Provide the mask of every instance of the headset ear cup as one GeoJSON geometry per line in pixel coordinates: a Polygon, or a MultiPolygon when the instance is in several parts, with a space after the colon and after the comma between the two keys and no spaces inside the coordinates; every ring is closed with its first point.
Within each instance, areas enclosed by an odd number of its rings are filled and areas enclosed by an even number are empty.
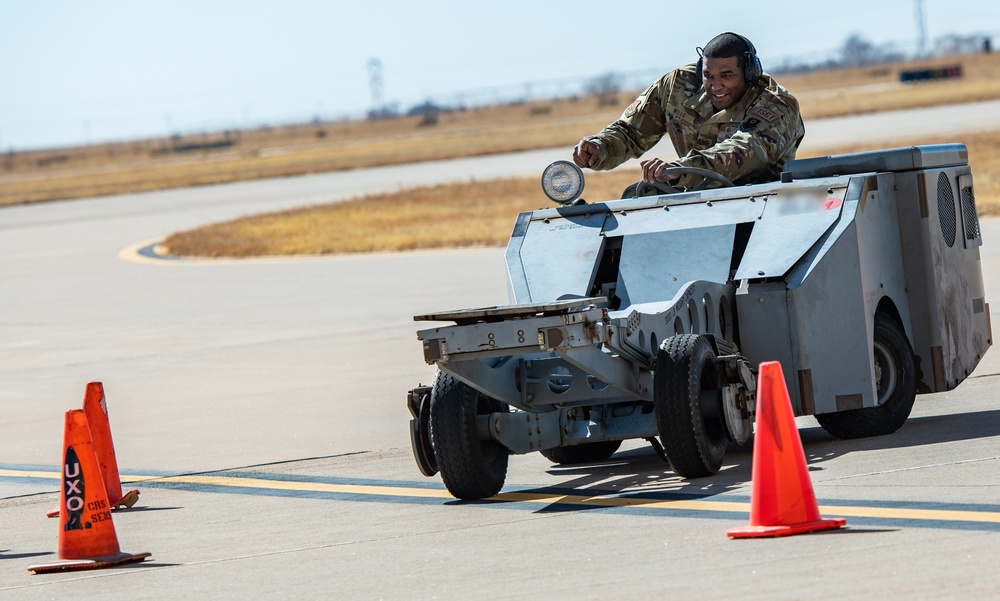
{"type": "Polygon", "coordinates": [[[744,44],[746,48],[744,66],[744,78],[747,83],[754,83],[763,73],[762,66],[758,57],[756,49],[752,42],[744,36],[733,32],[726,32],[739,38],[744,44]]]}
{"type": "Polygon", "coordinates": [[[698,81],[702,81],[703,67],[703,58],[699,57],[696,63],[696,77],[698,81]]]}
{"type": "Polygon", "coordinates": [[[763,73],[762,67],[759,58],[754,54],[748,53],[744,71],[745,79],[748,83],[754,83],[763,73]]]}

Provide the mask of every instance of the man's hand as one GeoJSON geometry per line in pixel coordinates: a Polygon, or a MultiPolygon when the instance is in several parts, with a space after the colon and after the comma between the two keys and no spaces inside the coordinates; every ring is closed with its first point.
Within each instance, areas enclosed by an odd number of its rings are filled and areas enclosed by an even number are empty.
{"type": "Polygon", "coordinates": [[[680,177],[680,175],[675,175],[661,176],[663,170],[669,167],[674,167],[679,166],[675,163],[667,162],[657,158],[653,158],[640,162],[643,172],[642,181],[647,183],[662,182],[676,182],[680,177]]]}
{"type": "Polygon", "coordinates": [[[576,165],[582,168],[584,167],[591,168],[599,161],[601,152],[600,147],[595,143],[587,139],[583,139],[574,147],[573,159],[576,165]]]}

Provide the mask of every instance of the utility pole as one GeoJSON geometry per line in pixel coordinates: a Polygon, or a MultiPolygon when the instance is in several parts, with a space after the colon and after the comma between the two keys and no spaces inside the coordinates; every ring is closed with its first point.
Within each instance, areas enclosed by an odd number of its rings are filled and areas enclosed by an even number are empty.
{"type": "Polygon", "coordinates": [[[923,0],[915,0],[915,13],[918,37],[918,56],[922,57],[926,55],[926,23],[924,11],[924,4],[923,0]]]}
{"type": "Polygon", "coordinates": [[[368,62],[369,76],[372,106],[370,116],[377,118],[384,116],[384,104],[382,88],[383,88],[382,69],[382,64],[379,59],[373,57],[368,62]]]}

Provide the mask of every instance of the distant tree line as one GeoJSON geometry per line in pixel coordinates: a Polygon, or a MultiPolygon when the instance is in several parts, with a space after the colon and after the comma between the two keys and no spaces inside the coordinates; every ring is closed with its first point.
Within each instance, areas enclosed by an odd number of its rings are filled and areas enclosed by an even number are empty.
{"type": "MultiPolygon", "coordinates": [[[[804,72],[814,70],[859,67],[898,62],[914,58],[920,58],[919,53],[906,50],[896,43],[875,44],[859,33],[853,33],[847,37],[840,48],[833,55],[817,61],[804,60],[797,58],[786,58],[780,63],[767,69],[771,73],[779,73],[804,72]]],[[[927,54],[940,56],[958,54],[971,54],[981,52],[990,52],[992,43],[991,36],[983,34],[950,34],[938,37],[927,54]]]]}
{"type": "MultiPolygon", "coordinates": [[[[429,98],[404,112],[398,105],[389,105],[368,112],[368,119],[392,118],[404,115],[421,117],[420,126],[435,125],[442,114],[482,104],[518,104],[543,98],[573,98],[581,96],[596,97],[601,106],[618,105],[620,93],[647,83],[654,70],[643,70],[638,80],[639,72],[626,73],[615,71],[606,72],[583,80],[564,80],[528,83],[518,92],[512,88],[508,94],[497,89],[465,92],[461,96],[467,100],[451,101],[429,98]],[[549,95],[538,93],[538,88],[549,87],[549,95]],[[468,103],[468,98],[478,94],[485,97],[468,103]]],[[[892,42],[876,44],[859,33],[851,33],[838,49],[816,55],[789,57],[765,64],[765,70],[775,74],[867,66],[899,62],[918,57],[920,53],[904,44],[892,42]]],[[[970,54],[991,51],[991,34],[949,34],[937,38],[926,55],[970,54]]]]}

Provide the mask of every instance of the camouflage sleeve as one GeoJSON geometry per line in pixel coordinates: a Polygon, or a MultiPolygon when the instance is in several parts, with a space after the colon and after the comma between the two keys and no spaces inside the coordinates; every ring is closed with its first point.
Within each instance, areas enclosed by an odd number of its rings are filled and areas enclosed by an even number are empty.
{"type": "Polygon", "coordinates": [[[637,158],[655,145],[665,133],[665,119],[662,98],[669,91],[673,76],[671,72],[653,84],[636,99],[623,113],[620,118],[595,135],[588,138],[601,148],[600,158],[593,168],[597,170],[609,170],[633,158],[637,158]]]}
{"type": "Polygon", "coordinates": [[[779,102],[763,102],[750,109],[738,129],[729,137],[706,149],[692,151],[676,161],[679,165],[704,168],[717,172],[734,181],[757,171],[771,171],[775,177],[784,163],[793,158],[797,146],[804,134],[804,128],[797,104],[793,101],[787,104],[779,102]]]}

